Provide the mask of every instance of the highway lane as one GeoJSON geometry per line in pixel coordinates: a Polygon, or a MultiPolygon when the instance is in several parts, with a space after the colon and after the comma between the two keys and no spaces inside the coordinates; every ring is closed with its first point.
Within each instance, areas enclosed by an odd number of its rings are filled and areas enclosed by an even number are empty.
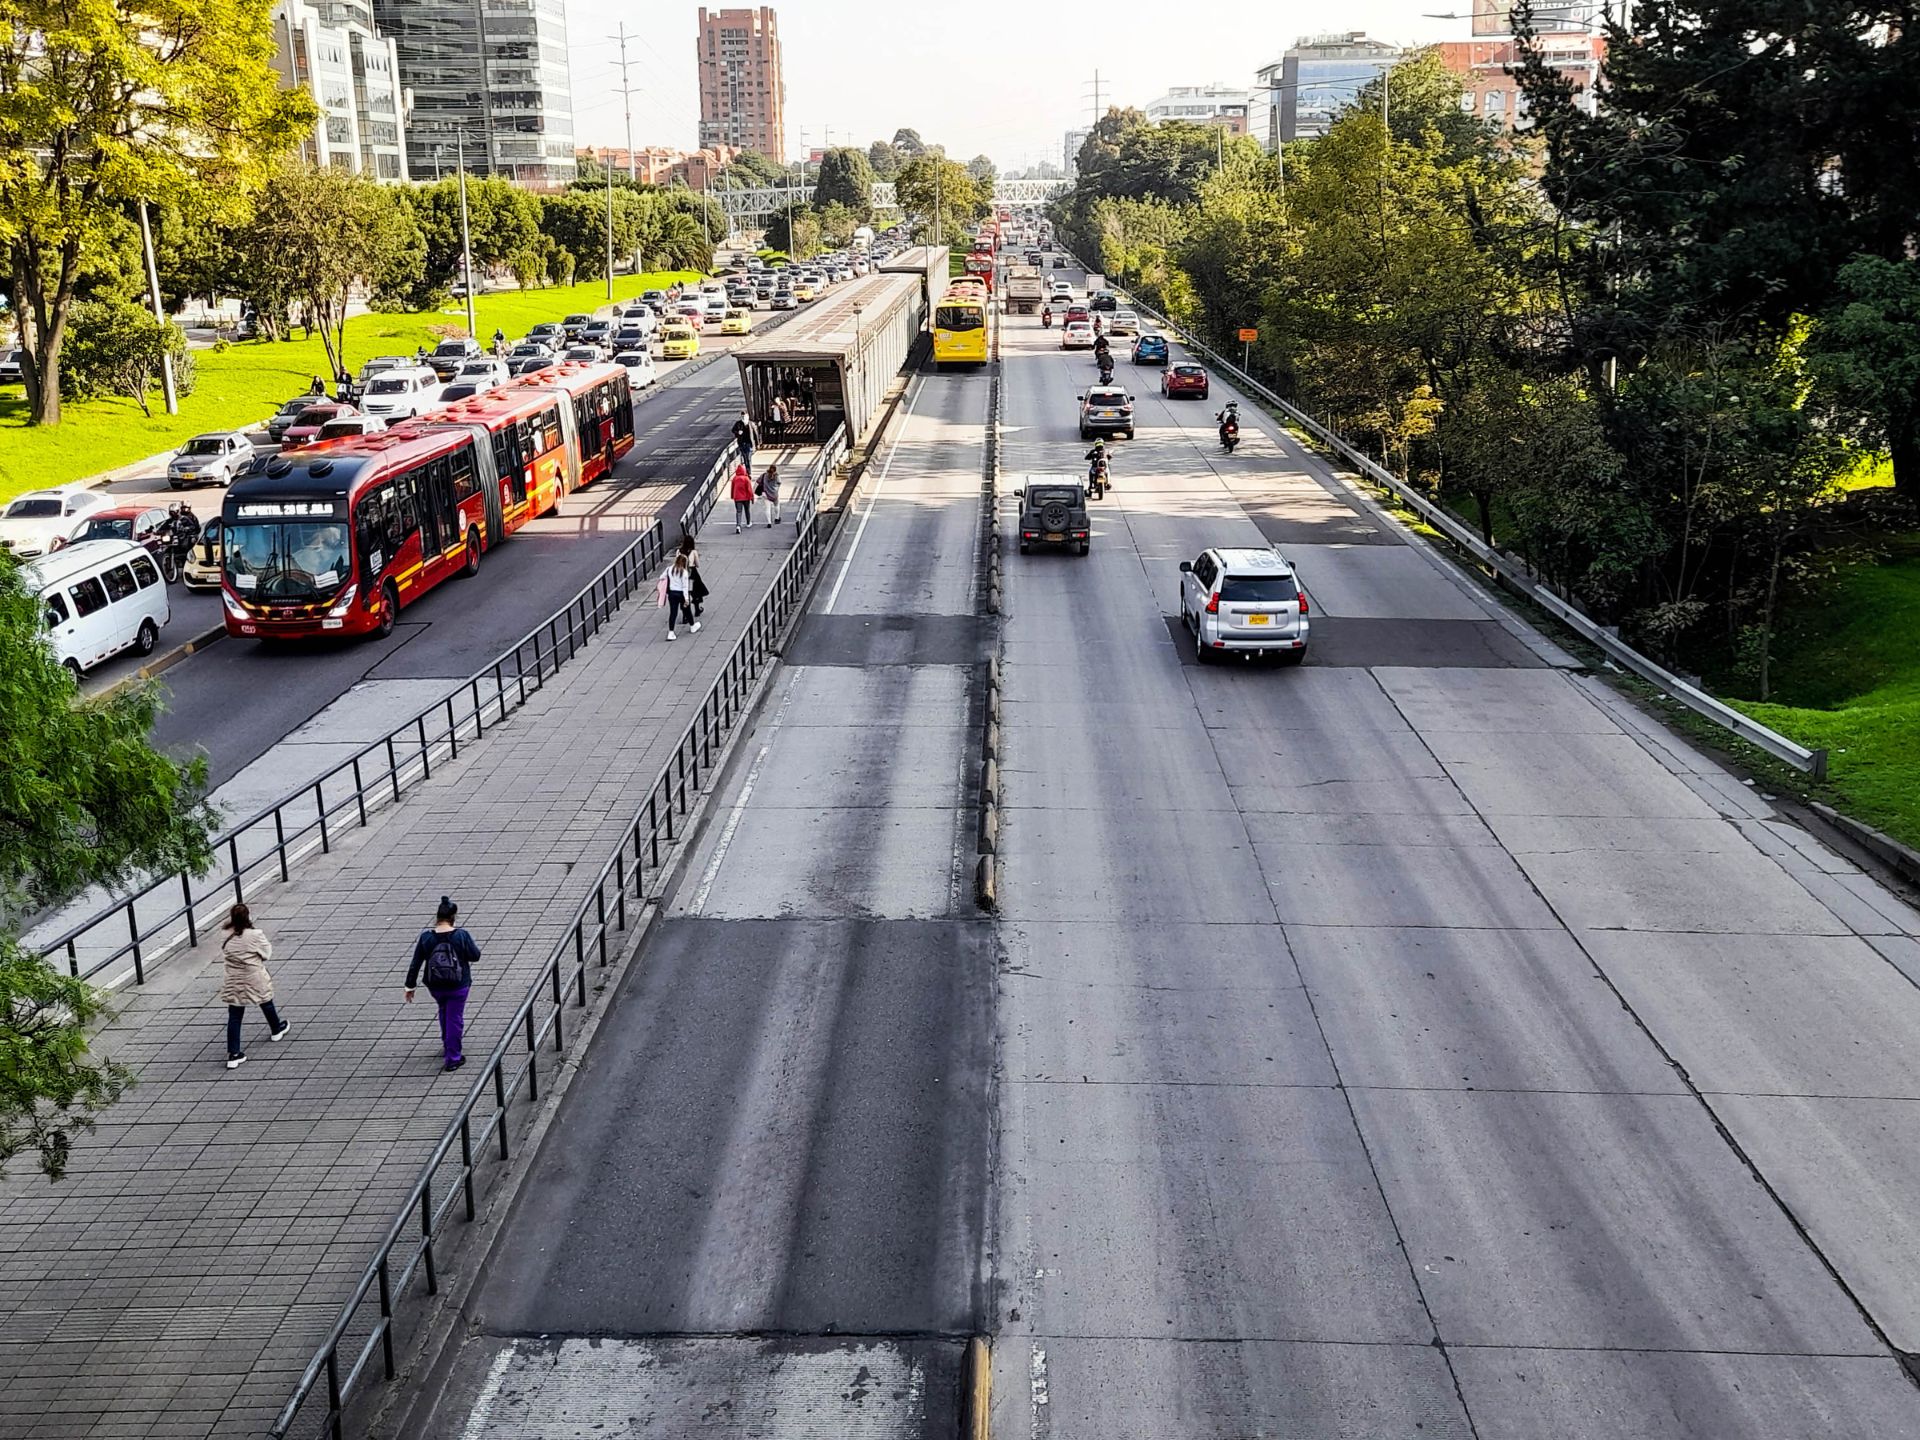
{"type": "MultiPolygon", "coordinates": [[[[1910,1059],[1920,997],[1892,963],[1920,920],[1771,817],[1765,804],[1533,646],[1430,559],[1316,478],[1317,464],[1248,407],[1238,456],[1219,454],[1209,404],[1167,402],[1123,365],[1140,398],[1139,440],[1117,445],[1115,497],[1097,504],[1092,556],[1006,555],[1004,806],[994,1257],[996,1436],[1059,1440],[1126,1435],[1649,1439],[1920,1435],[1920,1398],[1886,1339],[1911,1350],[1912,1309],[1887,1272],[1910,1276],[1914,1203],[1899,1189],[1920,1079],[1910,1059]],[[1313,650],[1301,669],[1198,665],[1177,616],[1177,564],[1206,546],[1268,540],[1293,556],[1315,603],[1313,650]],[[1872,1117],[1820,1097],[1884,1096],[1872,1117]],[[1848,1184],[1822,1187],[1802,1144],[1848,1184]]],[[[1092,367],[1014,320],[1006,360],[1007,474],[1079,468],[1073,404],[1092,367]]]]}
{"type": "Polygon", "coordinates": [[[533,523],[487,555],[475,581],[444,584],[404,610],[390,638],[293,646],[227,639],[184,660],[157,677],[166,708],[154,726],[155,742],[174,754],[206,753],[213,785],[223,783],[355,686],[376,680],[462,680],[556,611],[636,537],[657,511],[676,512],[723,443],[737,394],[737,379],[717,365],[638,407],[636,449],[618,465],[612,484],[602,482],[563,501],[557,512],[533,523]]]}
{"type": "Polygon", "coordinates": [[[472,1331],[427,1435],[500,1439],[645,1428],[647,1435],[953,1436],[962,1346],[988,1319],[982,1280],[989,1134],[991,927],[974,909],[970,887],[984,620],[975,612],[987,376],[918,378],[872,499],[847,525],[683,882],[675,908],[625,975],[495,1249],[471,1309],[472,1331]]]}

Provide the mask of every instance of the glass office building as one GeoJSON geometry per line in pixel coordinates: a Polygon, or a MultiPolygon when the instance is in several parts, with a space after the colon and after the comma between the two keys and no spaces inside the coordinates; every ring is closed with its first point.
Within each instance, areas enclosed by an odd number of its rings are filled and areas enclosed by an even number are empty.
{"type": "Polygon", "coordinates": [[[1259,70],[1259,83],[1269,96],[1267,149],[1302,138],[1323,135],[1340,109],[1350,104],[1364,87],[1399,60],[1404,52],[1396,46],[1368,38],[1363,31],[1303,38],[1278,61],[1259,70]]]}
{"type": "Polygon", "coordinates": [[[284,85],[307,88],[320,110],[313,132],[300,143],[300,154],[307,162],[390,181],[408,180],[401,99],[397,83],[397,57],[391,39],[379,33],[370,7],[351,0],[279,0],[273,12],[275,64],[284,85]]]}
{"type": "Polygon", "coordinates": [[[495,174],[540,191],[561,189],[577,175],[564,0],[374,0],[380,29],[395,42],[402,87],[411,93],[412,105],[407,132],[409,168],[415,181],[454,173],[459,135],[464,134],[465,161],[470,173],[495,174]]]}

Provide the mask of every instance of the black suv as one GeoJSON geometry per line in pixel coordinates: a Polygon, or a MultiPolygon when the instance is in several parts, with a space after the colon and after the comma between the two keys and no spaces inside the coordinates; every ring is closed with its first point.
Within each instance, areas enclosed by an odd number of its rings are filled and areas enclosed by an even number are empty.
{"type": "Polygon", "coordinates": [[[1076,478],[1069,476],[1032,477],[1018,492],[1021,500],[1019,548],[1023,555],[1036,547],[1076,547],[1080,556],[1088,555],[1090,546],[1090,528],[1085,485],[1076,478]]]}

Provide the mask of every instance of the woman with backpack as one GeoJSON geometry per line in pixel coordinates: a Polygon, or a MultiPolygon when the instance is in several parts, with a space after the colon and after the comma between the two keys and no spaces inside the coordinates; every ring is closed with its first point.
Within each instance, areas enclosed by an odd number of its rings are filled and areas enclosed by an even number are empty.
{"type": "Polygon", "coordinates": [[[457,925],[457,905],[444,895],[439,902],[433,927],[420,933],[406,977],[405,1002],[413,1003],[416,983],[422,977],[437,1006],[443,1044],[444,1070],[451,1072],[466,1063],[463,1052],[464,1012],[472,977],[472,965],[480,959],[480,949],[466,929],[457,925]]]}

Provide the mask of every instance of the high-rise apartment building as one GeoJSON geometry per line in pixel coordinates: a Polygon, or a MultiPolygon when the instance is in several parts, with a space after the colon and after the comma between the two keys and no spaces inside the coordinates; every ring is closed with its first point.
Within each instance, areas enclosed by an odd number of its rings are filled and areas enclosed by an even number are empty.
{"type": "Polygon", "coordinates": [[[1223,128],[1231,135],[1249,134],[1250,98],[1247,89],[1216,84],[1201,86],[1178,86],[1142,107],[1149,122],[1177,120],[1223,128]]]}
{"type": "Polygon", "coordinates": [[[453,173],[460,151],[469,172],[502,176],[532,189],[560,190],[577,175],[564,0],[372,0],[380,27],[395,43],[402,87],[411,93],[413,105],[407,132],[409,167],[415,180],[453,173]]]}
{"type": "Polygon", "coordinates": [[[1363,31],[1301,38],[1282,58],[1258,70],[1259,83],[1269,96],[1267,149],[1299,139],[1324,134],[1336,114],[1368,84],[1399,61],[1404,53],[1399,47],[1369,38],[1363,31]]]}
{"type": "Polygon", "coordinates": [[[776,15],[770,6],[751,9],[700,10],[696,45],[700,101],[699,145],[726,145],[757,151],[777,161],[785,160],[784,81],[776,15]]]}
{"type": "Polygon", "coordinates": [[[371,8],[354,0],[279,0],[273,11],[274,63],[285,85],[308,89],[320,111],[312,134],[301,142],[301,156],[311,163],[395,182],[409,179],[403,106],[394,41],[378,32],[371,8]]]}

